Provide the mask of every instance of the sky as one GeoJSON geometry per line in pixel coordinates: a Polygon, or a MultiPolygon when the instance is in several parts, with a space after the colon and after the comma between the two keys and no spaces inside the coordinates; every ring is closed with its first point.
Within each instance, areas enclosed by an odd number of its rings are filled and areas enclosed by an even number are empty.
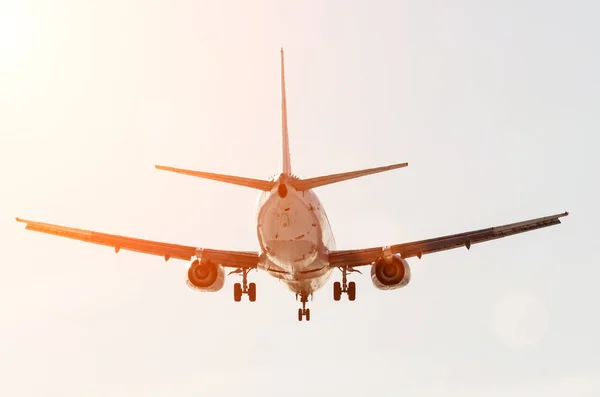
{"type": "Polygon", "coordinates": [[[0,234],[3,256],[0,266],[0,396],[250,396],[363,395],[433,397],[600,396],[600,364],[597,226],[600,221],[598,175],[600,84],[599,2],[589,1],[295,1],[106,0],[2,1],[0,7],[0,234]],[[298,322],[295,296],[276,280],[254,271],[249,280],[257,283],[257,302],[234,303],[232,289],[239,276],[230,276],[220,293],[197,293],[186,286],[185,262],[102,247],[28,231],[14,217],[160,241],[218,249],[251,250],[258,248],[253,222],[256,190],[155,170],[155,164],[266,179],[280,170],[279,47],[285,48],[292,171],[302,178],[408,161],[409,167],[317,189],[341,250],[405,242],[514,222],[569,211],[560,225],[474,246],[409,260],[414,277],[407,287],[394,291],[377,291],[367,274],[351,276],[357,283],[357,301],[332,301],[332,285],[341,275],[338,271],[310,303],[311,322],[298,322]]]}

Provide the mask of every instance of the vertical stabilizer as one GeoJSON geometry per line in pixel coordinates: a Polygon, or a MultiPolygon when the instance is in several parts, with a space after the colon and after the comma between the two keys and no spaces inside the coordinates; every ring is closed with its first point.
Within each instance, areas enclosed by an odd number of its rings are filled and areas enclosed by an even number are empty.
{"type": "Polygon", "coordinates": [[[291,167],[289,144],[288,127],[287,118],[287,112],[286,93],[285,84],[284,61],[284,52],[282,47],[281,49],[281,85],[282,127],[282,173],[290,176],[292,172],[291,167]]]}

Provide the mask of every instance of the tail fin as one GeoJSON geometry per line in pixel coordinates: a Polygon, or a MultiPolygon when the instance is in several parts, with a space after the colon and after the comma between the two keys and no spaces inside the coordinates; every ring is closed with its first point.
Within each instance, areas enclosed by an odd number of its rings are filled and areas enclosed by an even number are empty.
{"type": "Polygon", "coordinates": [[[382,172],[405,167],[409,164],[405,162],[405,163],[394,164],[392,165],[361,170],[335,174],[306,179],[297,179],[289,181],[296,190],[301,191],[312,189],[316,187],[327,185],[339,182],[364,176],[382,172]]]}
{"type": "Polygon", "coordinates": [[[282,47],[281,50],[281,96],[282,136],[282,170],[283,174],[290,175],[292,174],[289,146],[288,123],[287,122],[287,110],[286,93],[285,84],[284,61],[284,52],[282,47]]]}

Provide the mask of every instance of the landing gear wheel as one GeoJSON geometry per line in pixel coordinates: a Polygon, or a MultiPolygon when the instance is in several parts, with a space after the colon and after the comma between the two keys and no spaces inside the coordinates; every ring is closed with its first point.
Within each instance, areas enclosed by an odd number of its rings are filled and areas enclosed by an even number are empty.
{"type": "Polygon", "coordinates": [[[302,308],[299,308],[298,311],[298,321],[302,321],[303,316],[303,312],[302,308]]]}
{"type": "Polygon", "coordinates": [[[242,288],[240,283],[235,283],[234,286],[234,300],[235,302],[239,302],[241,301],[242,293],[242,288]]]}
{"type": "Polygon", "coordinates": [[[305,308],[305,313],[306,321],[310,321],[310,310],[308,307],[306,310],[305,308]]]}
{"type": "Polygon", "coordinates": [[[250,302],[255,302],[256,300],[256,284],[254,283],[249,283],[248,290],[248,294],[250,302]]]}
{"type": "Polygon", "coordinates": [[[339,301],[341,298],[342,289],[341,288],[341,283],[339,282],[334,282],[333,289],[333,297],[335,301],[339,301]]]}
{"type": "Polygon", "coordinates": [[[356,286],[355,282],[352,281],[348,283],[348,288],[347,292],[349,301],[354,301],[356,298],[356,286]]]}

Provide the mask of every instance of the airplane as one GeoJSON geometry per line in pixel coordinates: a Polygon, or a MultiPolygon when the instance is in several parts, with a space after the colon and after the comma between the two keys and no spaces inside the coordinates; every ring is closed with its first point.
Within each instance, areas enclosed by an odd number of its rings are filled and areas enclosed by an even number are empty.
{"type": "Polygon", "coordinates": [[[356,282],[347,280],[350,273],[360,273],[359,267],[370,266],[370,275],[373,286],[381,290],[395,290],[406,286],[411,280],[411,269],[406,259],[462,247],[470,249],[471,245],[562,223],[559,218],[569,215],[566,212],[520,222],[417,241],[361,249],[337,250],[335,241],[326,212],[313,189],[319,187],[377,173],[407,167],[407,162],[386,166],[302,179],[292,173],[289,144],[284,63],[284,52],[281,48],[281,86],[282,166],[279,174],[265,180],[182,169],[157,165],[156,169],[252,188],[260,191],[255,216],[259,250],[255,251],[230,251],[172,244],[115,235],[16,218],[18,222],[26,223],[25,229],[112,247],[117,254],[122,249],[165,257],[165,261],[174,258],[187,261],[187,285],[200,292],[216,292],[223,288],[226,277],[235,274],[242,276],[242,282],[233,284],[234,301],[239,303],[245,294],[250,302],[256,302],[256,284],[248,281],[249,271],[260,270],[281,281],[296,295],[302,306],[298,310],[298,321],[310,321],[310,308],[306,307],[309,298],[327,283],[336,268],[341,271],[341,280],[333,282],[333,299],[338,302],[345,293],[349,301],[356,300],[356,282]],[[232,270],[226,276],[225,268],[232,270]]]}

